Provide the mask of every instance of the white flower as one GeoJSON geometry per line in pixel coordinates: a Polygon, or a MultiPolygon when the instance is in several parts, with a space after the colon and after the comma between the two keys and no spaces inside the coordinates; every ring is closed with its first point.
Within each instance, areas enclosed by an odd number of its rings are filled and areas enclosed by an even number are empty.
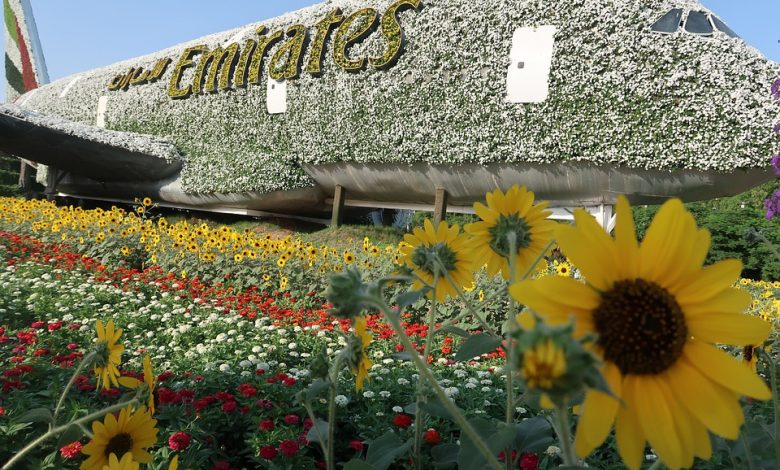
{"type": "Polygon", "coordinates": [[[444,393],[450,398],[454,398],[458,396],[459,395],[459,391],[457,387],[447,387],[449,388],[444,388],[444,393]]]}
{"type": "Polygon", "coordinates": [[[374,398],[375,395],[374,392],[370,391],[366,390],[368,391],[364,391],[362,395],[364,397],[369,399],[374,398]]]}
{"type": "Polygon", "coordinates": [[[339,406],[341,407],[345,407],[349,402],[349,400],[346,396],[342,395],[337,395],[334,399],[335,403],[339,406]]]}
{"type": "Polygon", "coordinates": [[[391,395],[392,394],[388,391],[380,391],[379,394],[382,398],[389,398],[391,395]]]}
{"type": "Polygon", "coordinates": [[[410,381],[406,379],[402,377],[403,378],[398,378],[397,381],[398,385],[405,386],[405,385],[409,385],[410,381]]]}
{"type": "Polygon", "coordinates": [[[227,364],[221,364],[219,367],[220,372],[226,373],[230,371],[231,369],[231,367],[227,364]]]}
{"type": "Polygon", "coordinates": [[[555,446],[550,446],[545,450],[545,454],[546,454],[550,456],[556,456],[560,454],[561,450],[559,447],[555,446]]]}
{"type": "Polygon", "coordinates": [[[392,409],[393,412],[396,413],[401,413],[404,411],[403,407],[399,406],[394,406],[392,409]]]}

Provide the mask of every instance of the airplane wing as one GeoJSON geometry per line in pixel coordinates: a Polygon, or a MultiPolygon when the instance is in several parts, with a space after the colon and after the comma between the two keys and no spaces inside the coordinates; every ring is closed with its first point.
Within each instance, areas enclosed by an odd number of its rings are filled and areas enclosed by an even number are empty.
{"type": "Polygon", "coordinates": [[[0,108],[0,146],[5,152],[30,161],[55,166],[60,169],[98,181],[111,182],[153,181],[163,179],[178,173],[181,169],[183,160],[176,146],[160,138],[127,132],[112,131],[56,117],[40,115],[13,105],[3,104],[0,108]]]}

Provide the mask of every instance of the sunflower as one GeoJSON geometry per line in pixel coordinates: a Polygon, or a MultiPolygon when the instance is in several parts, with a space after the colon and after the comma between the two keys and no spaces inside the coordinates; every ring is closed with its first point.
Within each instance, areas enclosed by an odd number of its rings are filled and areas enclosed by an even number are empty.
{"type": "Polygon", "coordinates": [[[145,197],[142,202],[143,206],[148,207],[152,205],[152,202],[151,198],[147,197],[145,197]]]}
{"type": "Polygon", "coordinates": [[[473,237],[471,246],[474,250],[474,259],[486,262],[488,274],[492,276],[500,271],[504,279],[510,279],[508,256],[515,256],[515,278],[520,279],[547,246],[552,238],[556,223],[547,219],[551,212],[545,210],[547,202],[534,205],[534,194],[516,185],[504,193],[499,189],[486,195],[488,206],[478,203],[474,203],[474,210],[482,221],[464,226],[465,231],[473,237]],[[516,236],[515,253],[510,253],[510,244],[507,236],[512,233],[516,236]]]}
{"type": "Polygon", "coordinates": [[[121,329],[115,329],[113,320],[109,320],[105,326],[101,320],[96,320],[96,332],[98,339],[96,347],[98,355],[96,359],[96,363],[94,370],[97,377],[97,384],[98,388],[102,385],[104,389],[109,389],[112,385],[118,388],[118,381],[117,379],[120,375],[118,368],[121,361],[121,354],[124,352],[125,346],[117,343],[122,333],[121,329]]]}
{"type": "Polygon", "coordinates": [[[124,386],[131,389],[137,389],[145,384],[147,386],[149,395],[148,402],[148,407],[152,416],[155,412],[154,403],[154,390],[156,378],[153,373],[150,356],[146,355],[145,354],[143,362],[144,374],[143,372],[144,380],[140,381],[132,377],[124,376],[119,378],[119,383],[124,386]]]}
{"type": "Polygon", "coordinates": [[[120,412],[118,418],[111,414],[106,415],[103,422],[97,421],[92,422],[93,439],[82,448],[82,452],[89,457],[81,465],[81,470],[100,470],[109,463],[110,454],[122,455],[124,460],[126,454],[130,454],[132,460],[141,463],[148,463],[152,461],[152,456],[145,449],[156,443],[158,430],[155,428],[157,421],[153,419],[145,407],[141,406],[133,412],[129,406],[120,412]]]}
{"type": "Polygon", "coordinates": [[[413,284],[413,289],[421,289],[424,284],[431,286],[437,274],[438,280],[435,286],[437,301],[443,301],[447,296],[458,297],[460,289],[472,285],[473,279],[472,264],[467,247],[468,239],[465,235],[461,233],[458,225],[448,226],[447,222],[440,222],[436,230],[430,220],[425,220],[423,229],[415,228],[412,234],[406,234],[401,251],[404,255],[404,263],[419,277],[413,284]]]}
{"type": "Polygon", "coordinates": [[[363,388],[363,384],[373,363],[368,357],[367,349],[373,338],[371,334],[366,331],[366,316],[359,316],[355,318],[354,328],[355,328],[356,347],[354,352],[357,360],[355,364],[351,366],[353,372],[356,376],[356,382],[355,387],[358,392],[363,388]]]}
{"type": "Polygon", "coordinates": [[[571,272],[571,266],[566,262],[556,262],[555,265],[556,274],[560,276],[570,276],[571,272]]]}
{"type": "Polygon", "coordinates": [[[102,470],[139,470],[139,463],[133,460],[133,454],[127,451],[121,459],[122,460],[118,460],[116,454],[112,453],[109,456],[107,465],[102,466],[102,470]]]}
{"type": "Polygon", "coordinates": [[[345,251],[344,254],[344,261],[346,265],[351,265],[354,263],[355,259],[355,255],[349,251],[345,251]]]}
{"type": "Polygon", "coordinates": [[[697,229],[695,220],[678,199],[664,204],[651,224],[641,245],[637,242],[630,205],[623,196],[617,202],[617,222],[614,240],[583,209],[575,212],[576,227],[557,228],[558,244],[587,280],[587,285],[567,277],[552,276],[514,284],[509,291],[519,301],[536,311],[549,323],[560,324],[575,319],[575,336],[596,332],[595,352],[604,360],[603,374],[615,398],[594,390],[588,391],[583,405],[575,442],[577,454],[583,458],[603,442],[614,422],[619,453],[629,469],[640,469],[647,440],[666,465],[673,469],[692,466],[695,455],[708,460],[712,452],[708,430],[729,439],[737,438],[744,417],[739,404],[739,394],[766,400],[771,395],[765,383],[753,372],[713,344],[761,344],[769,333],[769,323],[742,313],[752,300],[749,294],[733,287],[741,272],[741,262],[728,260],[702,268],[710,243],[708,230],[697,229]]]}

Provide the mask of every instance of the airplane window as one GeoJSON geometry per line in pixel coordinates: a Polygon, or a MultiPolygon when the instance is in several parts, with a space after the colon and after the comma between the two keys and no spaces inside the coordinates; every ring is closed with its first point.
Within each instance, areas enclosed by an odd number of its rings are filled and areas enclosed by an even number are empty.
{"type": "Polygon", "coordinates": [[[652,25],[651,30],[656,32],[667,33],[675,33],[679,28],[683,10],[679,8],[673,9],[664,15],[652,25]]]}
{"type": "Polygon", "coordinates": [[[705,35],[709,35],[713,33],[713,27],[705,13],[698,11],[691,11],[688,16],[685,26],[686,31],[693,34],[705,35]]]}
{"type": "Polygon", "coordinates": [[[716,28],[730,37],[735,38],[740,37],[720,19],[714,15],[712,15],[711,18],[716,28]]]}

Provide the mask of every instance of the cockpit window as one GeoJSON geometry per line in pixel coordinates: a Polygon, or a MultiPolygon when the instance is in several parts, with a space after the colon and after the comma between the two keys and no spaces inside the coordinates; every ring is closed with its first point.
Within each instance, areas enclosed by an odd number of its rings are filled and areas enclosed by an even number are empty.
{"type": "Polygon", "coordinates": [[[711,35],[713,32],[713,27],[708,18],[706,13],[698,11],[691,11],[689,14],[685,24],[685,29],[688,33],[703,35],[711,35]]]}
{"type": "Polygon", "coordinates": [[[652,31],[671,34],[676,32],[680,25],[680,21],[682,17],[683,10],[679,8],[670,11],[663,16],[651,26],[652,31]]]}
{"type": "Polygon", "coordinates": [[[735,38],[740,37],[720,19],[714,15],[712,15],[711,18],[714,24],[717,29],[730,37],[735,38]]]}

